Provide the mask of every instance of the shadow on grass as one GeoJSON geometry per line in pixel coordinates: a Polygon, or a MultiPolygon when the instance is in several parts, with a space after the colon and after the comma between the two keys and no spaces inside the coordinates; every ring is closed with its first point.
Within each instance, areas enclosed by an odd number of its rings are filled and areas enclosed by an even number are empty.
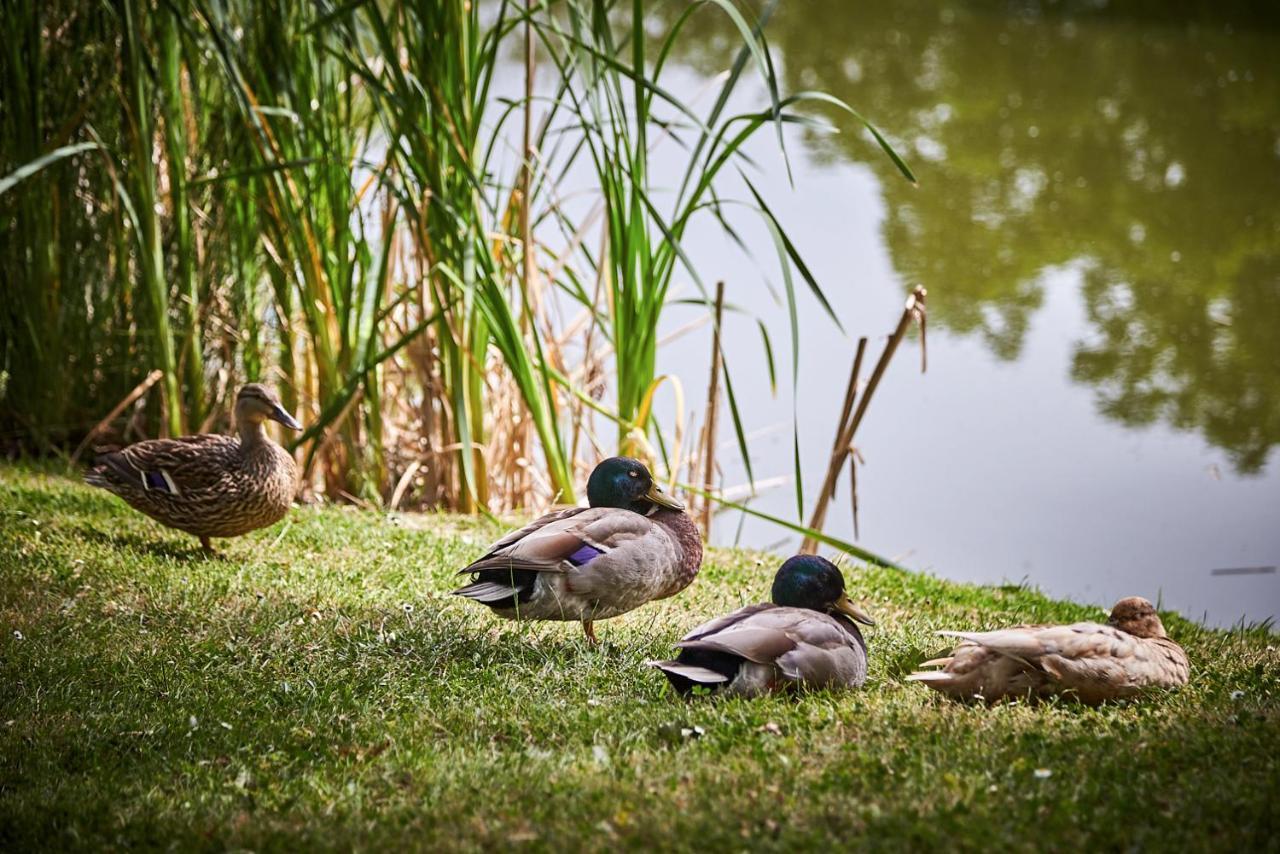
{"type": "Polygon", "coordinates": [[[224,556],[216,552],[211,554],[203,549],[194,537],[189,540],[167,539],[158,540],[151,536],[129,532],[120,532],[110,533],[102,531],[88,524],[80,524],[73,528],[74,535],[86,542],[108,546],[126,552],[134,552],[155,557],[167,558],[189,562],[208,562],[225,560],[224,556]]]}

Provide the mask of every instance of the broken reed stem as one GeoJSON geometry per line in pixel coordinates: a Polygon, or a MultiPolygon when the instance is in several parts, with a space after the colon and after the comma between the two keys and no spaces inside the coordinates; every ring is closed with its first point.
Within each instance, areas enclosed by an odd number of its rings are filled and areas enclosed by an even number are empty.
{"type": "Polygon", "coordinates": [[[859,539],[859,503],[857,487],[857,468],[860,456],[857,451],[850,446],[849,467],[850,475],[851,507],[854,537],[855,541],[859,539]]]}
{"type": "MultiPolygon", "coordinates": [[[[857,386],[868,341],[865,336],[859,339],[853,364],[851,370],[843,406],[838,422],[827,473],[812,516],[809,527],[817,530],[821,530],[830,500],[835,496],[837,478],[850,445],[851,432],[848,426],[854,402],[857,396],[857,386]]],[[[801,546],[801,551],[807,553],[815,553],[817,546],[816,540],[806,537],[801,546]]]]}
{"type": "Polygon", "coordinates": [[[701,517],[701,523],[704,537],[709,537],[710,533],[712,510],[712,500],[710,496],[713,489],[719,390],[719,379],[722,368],[721,339],[721,326],[724,297],[724,281],[718,281],[716,287],[711,373],[709,381],[706,421],[703,434],[704,464],[702,484],[707,494],[703,502],[701,517]]]}
{"type": "Polygon", "coordinates": [[[94,437],[104,429],[129,406],[149,390],[165,373],[159,369],[154,369],[124,398],[101,420],[87,433],[70,458],[72,465],[76,462],[94,437]]]}
{"type": "MultiPolygon", "coordinates": [[[[849,379],[844,403],[833,442],[831,462],[836,463],[841,460],[850,446],[850,442],[846,439],[845,434],[857,393],[857,386],[868,341],[867,337],[863,336],[859,339],[854,360],[849,379]]],[[[835,496],[835,484],[833,480],[831,498],[835,496]]]]}
{"type": "MultiPolygon", "coordinates": [[[[853,453],[853,439],[879,383],[911,323],[915,321],[924,324],[926,289],[918,284],[907,298],[902,315],[873,370],[866,388],[857,403],[857,408],[848,424],[839,432],[827,473],[808,527],[819,532],[823,529],[827,508],[836,488],[836,484],[845,459],[853,453]]],[[[818,542],[807,536],[800,547],[803,553],[816,553],[818,542]]],[[[859,359],[855,359],[855,373],[859,367],[859,359]]],[[[850,381],[853,385],[857,378],[855,374],[850,381]]]]}
{"type": "Polygon", "coordinates": [[[422,459],[415,459],[408,466],[398,481],[395,487],[387,507],[388,511],[394,512],[398,507],[403,497],[410,485],[414,476],[422,466],[422,459]]]}

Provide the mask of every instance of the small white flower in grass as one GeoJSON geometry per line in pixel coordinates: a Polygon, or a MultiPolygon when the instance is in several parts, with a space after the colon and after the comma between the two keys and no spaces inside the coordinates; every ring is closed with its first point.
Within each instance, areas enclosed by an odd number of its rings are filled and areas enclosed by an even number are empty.
{"type": "Polygon", "coordinates": [[[414,610],[414,606],[410,603],[405,602],[401,606],[405,614],[412,614],[414,610]]]}
{"type": "Polygon", "coordinates": [[[593,758],[597,765],[604,766],[609,766],[609,754],[606,748],[602,745],[597,744],[593,746],[593,758]]]}
{"type": "Polygon", "coordinates": [[[1042,780],[1052,777],[1052,770],[1047,768],[1039,768],[1034,770],[1034,778],[1042,780]]]}
{"type": "Polygon", "coordinates": [[[222,721],[218,723],[224,729],[229,731],[233,729],[232,725],[228,722],[222,721]]]}
{"type": "Polygon", "coordinates": [[[1245,692],[1241,690],[1235,690],[1231,692],[1230,697],[1233,700],[1239,700],[1245,696],[1245,692]]]}
{"type": "Polygon", "coordinates": [[[198,719],[195,715],[191,715],[188,720],[189,728],[193,730],[198,728],[198,719]]]}
{"type": "Polygon", "coordinates": [[[14,639],[19,641],[24,640],[24,636],[22,632],[16,629],[12,632],[14,639]]]}

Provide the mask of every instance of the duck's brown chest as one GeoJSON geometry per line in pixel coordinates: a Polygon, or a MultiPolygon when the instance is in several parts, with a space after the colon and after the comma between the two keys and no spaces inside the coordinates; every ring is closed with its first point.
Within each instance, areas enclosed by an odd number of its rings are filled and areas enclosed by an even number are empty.
{"type": "Polygon", "coordinates": [[[225,487],[217,494],[208,495],[203,503],[202,512],[194,526],[201,529],[198,533],[209,536],[232,537],[273,524],[285,515],[292,503],[296,490],[296,466],[291,456],[281,447],[271,444],[247,451],[239,467],[226,480],[225,487]]]}
{"type": "Polygon", "coordinates": [[[665,598],[680,592],[692,582],[700,569],[703,557],[703,545],[701,535],[697,527],[686,513],[680,511],[661,509],[652,516],[652,521],[666,529],[675,542],[680,552],[680,559],[671,577],[670,582],[657,598],[665,598]]]}

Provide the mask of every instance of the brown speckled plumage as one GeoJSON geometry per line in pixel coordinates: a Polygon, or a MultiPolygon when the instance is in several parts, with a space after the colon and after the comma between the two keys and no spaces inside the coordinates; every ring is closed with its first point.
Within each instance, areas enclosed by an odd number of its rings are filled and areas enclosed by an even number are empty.
{"type": "Polygon", "coordinates": [[[297,425],[270,392],[257,384],[242,388],[236,405],[238,437],[205,434],[178,438],[143,441],[111,453],[100,455],[86,476],[86,482],[116,494],[139,511],[168,526],[198,536],[206,545],[209,537],[234,537],[274,523],[286,515],[296,492],[296,468],[293,458],[267,435],[262,420],[269,417],[291,426],[297,425]]]}

